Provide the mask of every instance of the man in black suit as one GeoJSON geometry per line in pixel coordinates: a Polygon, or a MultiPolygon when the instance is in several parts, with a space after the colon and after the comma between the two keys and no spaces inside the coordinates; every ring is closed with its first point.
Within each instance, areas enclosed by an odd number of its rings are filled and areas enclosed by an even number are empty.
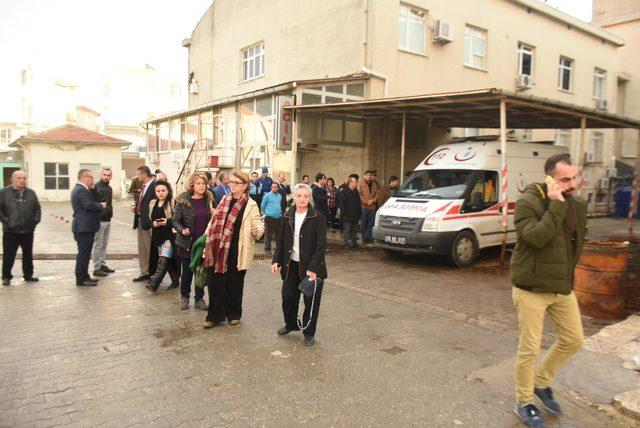
{"type": "Polygon", "coordinates": [[[151,246],[151,231],[152,225],[149,216],[149,204],[152,199],[156,199],[155,188],[155,180],[148,166],[142,165],[137,168],[137,177],[141,185],[141,190],[136,205],[132,206],[132,210],[135,214],[133,228],[137,230],[140,276],[133,279],[134,282],[141,282],[149,279],[151,274],[153,274],[157,265],[157,250],[151,246]]]}
{"type": "Polygon", "coordinates": [[[81,169],[78,173],[78,181],[72,191],[71,195],[71,199],[73,210],[73,215],[72,230],[77,243],[78,253],[76,259],[75,274],[77,286],[96,286],[98,281],[90,277],[88,271],[95,233],[100,229],[100,216],[107,203],[98,203],[91,192],[93,185],[93,174],[91,170],[87,169],[81,169]]]}

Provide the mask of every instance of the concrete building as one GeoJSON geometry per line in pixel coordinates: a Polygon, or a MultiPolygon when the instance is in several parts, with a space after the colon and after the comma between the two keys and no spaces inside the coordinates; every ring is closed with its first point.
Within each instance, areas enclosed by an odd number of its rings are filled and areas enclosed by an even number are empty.
{"type": "Polygon", "coordinates": [[[85,168],[91,169],[94,173],[94,178],[99,179],[101,167],[110,167],[114,175],[111,184],[114,198],[122,197],[123,193],[123,183],[121,169],[122,149],[127,147],[130,143],[71,124],[61,126],[45,131],[18,138],[9,145],[22,153],[23,159],[23,167],[29,177],[29,185],[38,195],[41,200],[48,201],[68,201],[79,170],[85,168]]]}
{"type": "MultiPolygon", "coordinates": [[[[495,88],[569,104],[601,114],[620,114],[640,118],[640,110],[619,100],[627,98],[628,86],[617,84],[620,77],[632,81],[634,77],[622,69],[618,59],[625,38],[565,14],[535,0],[458,0],[455,4],[442,0],[416,0],[407,3],[395,0],[260,1],[250,0],[239,2],[215,0],[183,45],[189,49],[190,90],[189,109],[153,118],[148,123],[149,161],[174,177],[182,169],[193,140],[207,141],[209,165],[221,169],[238,168],[249,170],[268,165],[274,172],[284,172],[294,179],[320,171],[336,177],[377,167],[380,179],[400,172],[400,123],[396,120],[308,114],[296,114],[290,146],[281,145],[280,120],[285,102],[300,105],[330,103],[495,88]]],[[[580,152],[577,131],[562,129],[516,130],[515,134],[522,140],[551,140],[567,147],[574,157],[585,163],[585,195],[591,202],[591,212],[606,211],[610,193],[609,184],[599,179],[614,175],[616,130],[588,130],[584,151],[580,152]]],[[[426,123],[408,123],[404,161],[409,169],[422,160],[429,150],[453,137],[496,133],[495,129],[465,128],[438,128],[426,123]]]]}

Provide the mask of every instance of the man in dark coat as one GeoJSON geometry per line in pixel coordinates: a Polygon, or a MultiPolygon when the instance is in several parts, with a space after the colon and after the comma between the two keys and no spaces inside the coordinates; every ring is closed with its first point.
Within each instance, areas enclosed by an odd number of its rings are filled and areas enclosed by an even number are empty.
{"type": "Polygon", "coordinates": [[[136,205],[131,208],[134,213],[134,223],[133,228],[137,229],[138,245],[138,252],[140,275],[132,280],[138,282],[148,280],[155,271],[155,267],[157,264],[157,249],[151,247],[151,230],[152,226],[149,215],[149,204],[152,199],[156,199],[155,190],[155,180],[148,166],[142,165],[137,168],[137,177],[140,183],[140,191],[136,205]]]}
{"type": "Polygon", "coordinates": [[[3,285],[8,286],[12,278],[11,272],[14,264],[18,248],[22,247],[22,266],[24,279],[28,282],[38,282],[38,278],[33,276],[34,272],[33,259],[33,249],[34,231],[37,225],[41,220],[41,208],[36,193],[31,189],[27,188],[27,175],[23,170],[13,171],[11,178],[12,184],[0,190],[0,219],[3,225],[3,260],[2,277],[3,285]]]}
{"type": "Polygon", "coordinates": [[[357,191],[358,182],[356,178],[352,176],[349,180],[347,187],[342,190],[338,195],[338,202],[340,207],[342,226],[343,224],[343,245],[345,249],[357,247],[357,238],[358,224],[361,213],[361,204],[359,192],[357,191]]]}
{"type": "Polygon", "coordinates": [[[315,178],[315,183],[311,186],[312,190],[313,205],[315,209],[323,215],[327,219],[331,218],[330,217],[328,205],[328,198],[329,196],[326,188],[326,184],[327,180],[326,175],[322,173],[318,173],[315,178]]]}
{"type": "Polygon", "coordinates": [[[78,253],[76,259],[75,274],[77,286],[96,286],[98,281],[90,277],[88,271],[95,233],[100,230],[100,217],[107,204],[104,202],[101,203],[96,200],[91,192],[93,185],[93,174],[91,170],[87,169],[81,169],[78,173],[78,181],[72,191],[71,196],[73,211],[72,232],[77,243],[78,253]]]}
{"type": "Polygon", "coordinates": [[[103,167],[101,173],[101,179],[96,183],[92,193],[97,201],[106,203],[106,207],[102,212],[100,220],[100,230],[95,234],[92,256],[94,267],[93,276],[99,276],[103,277],[115,271],[106,265],[106,255],[110,232],[111,224],[111,220],[113,216],[113,208],[112,204],[113,192],[110,183],[113,174],[111,168],[103,167]]]}

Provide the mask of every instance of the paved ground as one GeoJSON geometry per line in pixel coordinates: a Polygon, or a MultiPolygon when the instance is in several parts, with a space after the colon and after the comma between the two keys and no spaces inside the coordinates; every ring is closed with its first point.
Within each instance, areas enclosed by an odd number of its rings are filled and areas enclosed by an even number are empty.
{"type": "MultiPolygon", "coordinates": [[[[0,287],[0,426],[117,426],[290,426],[304,424],[312,426],[520,426],[512,413],[513,363],[517,335],[506,272],[496,268],[495,252],[485,252],[475,269],[455,270],[436,260],[418,257],[394,260],[375,250],[356,253],[335,253],[327,258],[330,277],[323,298],[316,347],[305,348],[298,333],[279,338],[274,332],[281,324],[279,281],[268,273],[268,261],[257,261],[247,275],[243,321],[238,327],[226,326],[202,331],[203,311],[179,311],[176,290],[153,294],[129,280],[137,274],[137,261],[128,259],[108,261],[118,271],[95,288],[75,288],[72,262],[68,260],[37,260],[35,269],[42,282],[30,285],[17,280],[12,287],[0,287]]],[[[549,426],[634,426],[607,403],[639,379],[615,358],[584,350],[565,371],[555,386],[567,412],[560,418],[548,417],[549,426]]],[[[73,253],[67,222],[54,218],[69,215],[65,205],[46,205],[45,219],[37,234],[37,252],[55,254],[73,253]]],[[[117,210],[111,249],[123,255],[135,248],[135,237],[128,225],[129,215],[123,207],[117,210]]],[[[592,220],[592,231],[625,229],[625,222],[592,220]]],[[[584,318],[588,335],[607,325],[584,318]]]]}

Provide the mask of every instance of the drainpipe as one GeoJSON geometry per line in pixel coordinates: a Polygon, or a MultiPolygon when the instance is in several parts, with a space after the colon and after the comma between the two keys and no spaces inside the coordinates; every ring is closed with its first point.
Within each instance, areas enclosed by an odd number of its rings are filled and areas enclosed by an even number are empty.
{"type": "Polygon", "coordinates": [[[369,74],[373,76],[381,79],[384,80],[384,98],[388,98],[388,80],[387,76],[376,72],[364,66],[363,66],[361,70],[361,72],[369,74]]]}

